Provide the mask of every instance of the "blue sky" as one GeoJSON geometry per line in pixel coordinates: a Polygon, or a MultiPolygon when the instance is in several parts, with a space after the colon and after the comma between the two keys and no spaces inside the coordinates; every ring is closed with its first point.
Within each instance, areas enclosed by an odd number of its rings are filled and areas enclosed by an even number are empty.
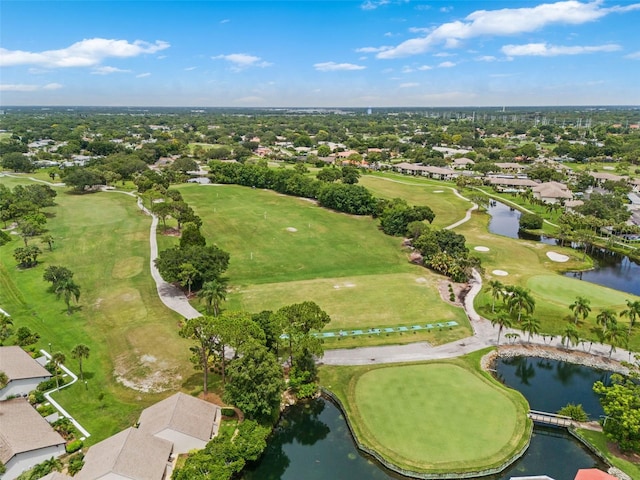
{"type": "Polygon", "coordinates": [[[0,105],[205,106],[270,107],[287,106],[399,106],[640,105],[640,4],[628,1],[531,1],[527,0],[475,1],[448,0],[280,1],[32,1],[2,0],[0,7],[0,105]]]}

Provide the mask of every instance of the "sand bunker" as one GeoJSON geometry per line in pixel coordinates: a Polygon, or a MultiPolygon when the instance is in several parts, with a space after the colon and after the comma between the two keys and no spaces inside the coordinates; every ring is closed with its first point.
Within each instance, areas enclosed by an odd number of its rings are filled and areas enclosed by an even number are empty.
{"type": "Polygon", "coordinates": [[[500,276],[507,276],[508,274],[509,273],[503,270],[494,270],[491,272],[495,275],[500,276]]]}
{"type": "Polygon", "coordinates": [[[347,288],[352,288],[356,286],[356,284],[347,282],[343,283],[334,285],[333,287],[334,289],[347,288]]]}
{"type": "Polygon", "coordinates": [[[433,193],[442,193],[445,191],[441,190],[434,190],[433,193]]]}
{"type": "Polygon", "coordinates": [[[490,249],[488,247],[482,246],[478,246],[474,247],[474,250],[481,252],[488,252],[490,249]]]}
{"type": "Polygon", "coordinates": [[[557,252],[550,251],[545,255],[551,260],[555,262],[566,262],[569,260],[569,256],[557,253],[557,252]]]}
{"type": "Polygon", "coordinates": [[[293,227],[287,227],[286,230],[290,232],[297,232],[297,229],[293,227]]]}

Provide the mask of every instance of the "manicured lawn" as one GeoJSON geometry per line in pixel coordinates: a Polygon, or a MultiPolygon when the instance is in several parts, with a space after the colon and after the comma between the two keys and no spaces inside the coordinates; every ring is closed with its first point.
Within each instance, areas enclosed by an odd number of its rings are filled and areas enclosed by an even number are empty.
{"type": "Polygon", "coordinates": [[[258,284],[235,290],[230,296],[228,304],[230,309],[241,309],[249,311],[276,310],[283,305],[311,300],[315,302],[331,316],[331,322],[325,330],[352,329],[362,329],[454,321],[460,325],[451,330],[412,333],[387,335],[383,334],[352,338],[347,337],[325,340],[325,348],[341,348],[362,345],[365,340],[367,345],[386,343],[406,343],[425,340],[439,344],[471,334],[469,322],[463,310],[442,301],[437,290],[438,277],[414,266],[411,273],[330,278],[272,284],[258,284]]]}
{"type": "Polygon", "coordinates": [[[523,446],[530,428],[526,416],[528,405],[521,395],[502,386],[478,367],[479,354],[462,359],[396,366],[356,367],[322,367],[321,378],[324,385],[338,395],[345,405],[351,423],[360,441],[400,467],[416,471],[442,472],[447,471],[461,472],[479,470],[500,465],[523,446]]]}
{"type": "Polygon", "coordinates": [[[411,205],[425,205],[430,207],[436,215],[432,226],[440,228],[447,226],[463,218],[467,209],[471,207],[471,203],[463,200],[454,194],[452,188],[455,184],[448,182],[438,181],[422,178],[390,173],[375,173],[361,176],[359,183],[371,191],[374,196],[388,199],[403,198],[411,205]]]}
{"type": "Polygon", "coordinates": [[[232,254],[228,273],[234,285],[287,282],[320,278],[339,278],[344,276],[407,272],[411,269],[406,255],[401,249],[401,239],[384,235],[377,229],[377,222],[370,217],[351,216],[324,209],[307,200],[277,194],[269,191],[229,185],[221,186],[186,185],[178,187],[185,199],[204,220],[202,230],[205,237],[232,254]]]}
{"type": "MultiPolygon", "coordinates": [[[[47,225],[55,241],[52,253],[45,245],[37,267],[25,270],[17,270],[12,251],[23,243],[19,238],[0,248],[0,306],[12,315],[16,328],[26,326],[42,336],[36,347],[61,351],[67,356],[66,365],[77,373],[77,362],[71,358],[71,350],[78,342],[88,345],[91,351],[89,359],[83,362],[87,385],[79,383],[53,396],[91,433],[90,442],[98,441],[134,423],[141,409],[167,394],[140,391],[191,389],[198,385],[191,378],[200,378],[189,363],[188,343],[177,335],[179,316],[168,310],[159,300],[149,270],[149,250],[148,235],[150,219],[139,212],[132,197],[118,193],[101,193],[81,196],[68,194],[65,189],[58,189],[57,206],[46,209],[50,216],[47,225]],[[81,288],[80,303],[71,315],[67,315],[64,301],[47,292],[48,284],[42,280],[43,270],[50,265],[63,265],[75,272],[74,279],[81,288]],[[133,385],[135,389],[125,387],[122,383],[133,385]]],[[[0,178],[3,183],[13,187],[19,180],[0,178]]]]}
{"type": "MultiPolygon", "coordinates": [[[[228,272],[232,288],[225,308],[251,311],[274,310],[291,303],[315,300],[333,319],[328,329],[369,328],[456,320],[460,326],[450,330],[412,335],[386,335],[327,341],[326,348],[348,347],[386,343],[403,343],[425,340],[441,343],[466,336],[471,333],[469,323],[461,309],[443,303],[437,290],[437,282],[444,279],[423,268],[410,264],[399,238],[385,236],[377,227],[377,222],[369,217],[356,217],[324,209],[307,200],[279,195],[273,192],[234,186],[209,186],[190,185],[179,187],[185,199],[203,219],[203,234],[232,255],[228,272]]],[[[175,239],[162,236],[160,240],[161,249],[175,243],[175,239]]]]}

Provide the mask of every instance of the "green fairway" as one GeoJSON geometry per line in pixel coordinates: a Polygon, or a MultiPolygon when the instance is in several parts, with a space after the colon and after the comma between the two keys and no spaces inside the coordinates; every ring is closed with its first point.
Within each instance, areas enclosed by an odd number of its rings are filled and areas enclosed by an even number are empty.
{"type": "Polygon", "coordinates": [[[464,200],[455,195],[452,189],[455,185],[450,182],[437,181],[423,178],[390,173],[378,173],[361,176],[359,183],[371,191],[374,196],[388,199],[403,198],[411,205],[425,205],[430,207],[436,215],[432,226],[441,228],[449,225],[463,218],[467,209],[471,207],[471,203],[464,200]]]}
{"type": "Polygon", "coordinates": [[[360,276],[311,280],[273,284],[259,284],[234,290],[229,299],[229,308],[251,311],[276,310],[284,305],[309,300],[314,301],[331,316],[331,321],[326,330],[351,329],[362,329],[454,321],[458,323],[458,327],[430,332],[425,331],[403,335],[382,335],[359,338],[345,338],[325,339],[325,348],[349,347],[359,345],[364,341],[368,345],[393,342],[400,343],[425,340],[438,344],[472,334],[469,322],[463,310],[442,301],[439,296],[436,275],[428,275],[420,267],[413,267],[413,273],[360,276]]]}
{"type": "Polygon", "coordinates": [[[475,471],[499,466],[524,446],[530,426],[526,416],[528,405],[521,395],[502,386],[479,368],[467,359],[396,366],[358,367],[323,367],[321,375],[324,384],[330,383],[329,389],[335,392],[346,405],[351,423],[360,442],[379,453],[393,464],[416,472],[464,472],[475,471]]]}
{"type": "Polygon", "coordinates": [[[377,229],[377,222],[369,217],[359,217],[338,213],[319,207],[313,202],[304,199],[280,195],[273,192],[238,186],[210,186],[188,185],[179,188],[185,199],[204,220],[202,229],[204,236],[232,255],[228,272],[235,285],[286,282],[322,278],[339,278],[345,276],[405,272],[410,270],[406,255],[400,248],[401,239],[384,235],[377,229]]]}
{"type": "MultiPolygon", "coordinates": [[[[369,217],[356,217],[324,209],[307,200],[279,195],[273,192],[234,186],[206,186],[190,185],[179,187],[185,199],[204,220],[202,229],[205,237],[231,253],[229,274],[231,287],[227,308],[251,311],[274,310],[288,304],[310,300],[315,302],[332,317],[329,329],[371,328],[455,320],[460,326],[450,330],[410,335],[396,335],[327,340],[326,348],[347,347],[385,343],[403,343],[422,340],[441,343],[470,335],[471,329],[463,310],[441,301],[436,285],[445,278],[410,263],[399,238],[384,235],[377,227],[377,222],[369,217]]],[[[176,241],[172,238],[160,237],[161,245],[167,246],[176,241]]]]}
{"type": "MultiPolygon", "coordinates": [[[[192,387],[191,379],[196,375],[188,361],[188,343],[177,335],[179,318],[160,302],[149,269],[149,218],[137,209],[134,198],[120,193],[101,193],[89,195],[72,195],[58,188],[57,206],[46,209],[49,216],[47,227],[54,240],[54,248],[52,252],[37,239],[30,240],[44,251],[36,268],[17,270],[12,251],[23,243],[19,237],[0,249],[0,306],[12,315],[16,328],[26,326],[42,335],[36,348],[51,348],[65,353],[67,366],[77,372],[77,362],[71,358],[71,350],[78,342],[90,346],[90,358],[83,362],[87,385],[79,383],[54,395],[84,427],[92,433],[91,442],[99,440],[135,422],[141,409],[160,398],[160,392],[192,387]],[[43,270],[50,265],[63,265],[74,272],[74,279],[81,289],[79,305],[71,315],[67,315],[65,303],[47,291],[48,284],[42,280],[43,270]]],[[[11,187],[22,181],[3,177],[0,182],[11,187]]]]}

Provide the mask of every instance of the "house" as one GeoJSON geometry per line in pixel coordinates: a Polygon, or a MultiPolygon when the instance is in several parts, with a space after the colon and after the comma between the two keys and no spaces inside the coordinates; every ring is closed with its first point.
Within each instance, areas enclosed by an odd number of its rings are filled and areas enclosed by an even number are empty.
{"type": "Polygon", "coordinates": [[[58,472],[54,471],[41,478],[40,480],[70,480],[73,478],[65,474],[58,472]]]}
{"type": "Polygon", "coordinates": [[[575,480],[618,480],[617,477],[611,475],[598,469],[593,468],[591,469],[579,469],[574,479],[575,480]]]}
{"type": "Polygon", "coordinates": [[[567,200],[571,200],[573,197],[572,193],[565,184],[554,181],[550,181],[539,184],[533,187],[532,191],[534,198],[548,204],[562,203],[567,200]]]}
{"type": "Polygon", "coordinates": [[[0,390],[0,400],[4,400],[13,396],[24,396],[37,388],[38,384],[53,377],[49,371],[48,371],[19,346],[2,346],[0,349],[0,370],[7,374],[8,382],[6,386],[0,390]]]}
{"type": "Polygon", "coordinates": [[[532,180],[528,179],[517,178],[498,176],[490,176],[485,179],[485,183],[495,187],[499,191],[523,191],[528,188],[532,188],[538,185],[538,183],[532,180]]]}
{"type": "Polygon", "coordinates": [[[469,166],[476,165],[474,161],[468,158],[464,157],[460,158],[458,158],[453,160],[453,168],[456,169],[465,169],[469,167],[469,166]]]}
{"type": "Polygon", "coordinates": [[[77,480],[162,480],[170,477],[170,458],[172,450],[172,443],[166,440],[152,436],[135,428],[130,427],[90,447],[85,456],[84,460],[85,464],[79,473],[73,477],[77,480]]]}
{"type": "Polygon", "coordinates": [[[5,465],[6,471],[2,478],[6,480],[12,480],[16,478],[23,472],[46,460],[59,457],[65,453],[65,441],[33,407],[23,398],[15,398],[8,400],[0,401],[0,461],[5,465]]]}
{"type": "Polygon", "coordinates": [[[615,182],[627,180],[625,177],[605,172],[589,172],[590,176],[595,179],[596,186],[601,186],[604,182],[609,180],[615,182]]]}
{"type": "Polygon", "coordinates": [[[502,170],[505,171],[517,173],[521,173],[523,171],[528,168],[528,165],[523,164],[514,162],[496,162],[495,165],[502,170]]]}
{"type": "Polygon", "coordinates": [[[167,440],[173,443],[173,453],[177,455],[195,449],[202,449],[217,434],[221,419],[221,410],[219,406],[183,393],[177,393],[149,407],[142,411],[139,422],[139,430],[153,436],[167,440]]]}

